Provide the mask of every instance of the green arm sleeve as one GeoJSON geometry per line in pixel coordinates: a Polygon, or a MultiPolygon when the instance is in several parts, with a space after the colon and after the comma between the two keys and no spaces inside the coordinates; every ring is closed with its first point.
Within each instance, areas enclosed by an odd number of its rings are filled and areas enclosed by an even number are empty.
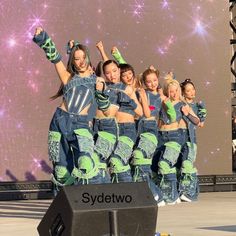
{"type": "Polygon", "coordinates": [[[167,115],[168,115],[171,122],[172,123],[176,121],[176,112],[173,105],[172,105],[171,101],[167,100],[169,101],[165,102],[166,107],[167,111],[166,109],[167,115]]]}
{"type": "Polygon", "coordinates": [[[127,64],[127,62],[126,62],[121,54],[117,48],[117,52],[112,53],[113,58],[120,64],[127,64]]]}

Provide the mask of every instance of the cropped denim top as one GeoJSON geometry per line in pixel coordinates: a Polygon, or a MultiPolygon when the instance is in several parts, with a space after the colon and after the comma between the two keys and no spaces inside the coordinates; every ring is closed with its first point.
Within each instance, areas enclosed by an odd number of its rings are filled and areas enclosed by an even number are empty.
{"type": "Polygon", "coordinates": [[[70,113],[74,114],[78,114],[86,107],[94,102],[94,94],[95,90],[96,78],[97,78],[95,74],[90,75],[92,76],[86,77],[81,77],[78,75],[74,75],[72,79],[65,85],[64,84],[63,93],[63,97],[66,104],[67,111],[70,113]]]}
{"type": "Polygon", "coordinates": [[[153,117],[157,117],[158,118],[160,110],[161,110],[161,106],[162,100],[161,102],[160,94],[154,94],[151,92],[146,90],[146,93],[149,105],[149,108],[151,112],[151,116],[153,117]]]}
{"type": "MultiPolygon", "coordinates": [[[[176,115],[176,119],[175,122],[178,122],[183,118],[183,114],[181,110],[182,106],[186,105],[183,103],[185,102],[179,102],[175,104],[174,107],[176,115]]],[[[166,110],[162,107],[161,106],[160,115],[160,121],[161,119],[164,123],[165,124],[170,124],[171,122],[166,112],[166,110]]]]}

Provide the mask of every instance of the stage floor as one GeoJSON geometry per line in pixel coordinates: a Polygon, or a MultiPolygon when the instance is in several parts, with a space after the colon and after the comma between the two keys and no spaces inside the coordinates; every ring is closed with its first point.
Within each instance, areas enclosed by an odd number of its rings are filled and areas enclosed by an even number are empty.
{"type": "MultiPolygon", "coordinates": [[[[214,192],[212,193],[201,193],[198,202],[190,203],[182,203],[177,205],[161,207],[158,212],[158,224],[157,222],[158,232],[164,233],[165,232],[171,234],[171,236],[236,236],[236,192],[214,192]]],[[[38,235],[36,228],[51,202],[51,200],[27,200],[23,201],[0,201],[0,236],[34,236],[38,235]]]]}

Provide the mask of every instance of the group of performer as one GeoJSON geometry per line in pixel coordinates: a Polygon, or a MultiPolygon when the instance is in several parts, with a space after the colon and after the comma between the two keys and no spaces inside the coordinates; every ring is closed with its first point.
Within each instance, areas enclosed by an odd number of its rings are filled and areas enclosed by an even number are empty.
{"type": "Polygon", "coordinates": [[[67,67],[63,64],[61,56],[52,40],[42,28],[37,27],[33,40],[37,45],[43,49],[48,60],[52,62],[61,81],[61,85],[56,95],[51,98],[54,99],[62,96],[62,102],[55,112],[50,125],[48,139],[49,156],[53,166],[52,180],[57,192],[64,185],[114,183],[147,181],[149,186],[158,205],[173,204],[183,201],[191,202],[197,199],[199,191],[197,170],[194,166],[197,152],[196,137],[196,128],[203,126],[206,116],[206,109],[203,102],[195,102],[195,85],[189,78],[180,84],[172,73],[167,74],[161,87],[159,80],[159,71],[152,66],[136,77],[133,67],[127,63],[116,47],[111,50],[113,59],[108,58],[101,41],[96,45],[102,57],[101,61],[95,70],[91,64],[88,47],[75,40],[70,40],[67,46],[68,60],[67,67]]]}

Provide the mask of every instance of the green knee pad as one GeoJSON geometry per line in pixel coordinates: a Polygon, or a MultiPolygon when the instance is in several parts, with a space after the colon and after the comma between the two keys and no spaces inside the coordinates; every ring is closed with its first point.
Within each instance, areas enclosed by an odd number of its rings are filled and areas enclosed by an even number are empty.
{"type": "Polygon", "coordinates": [[[96,152],[94,152],[92,156],[92,157],[94,161],[96,167],[97,165],[97,168],[106,170],[107,168],[107,164],[100,161],[100,158],[96,152]]]}
{"type": "Polygon", "coordinates": [[[145,158],[143,152],[141,150],[137,150],[137,149],[133,151],[133,157],[132,162],[131,160],[132,165],[136,166],[141,165],[151,165],[152,161],[153,160],[149,158],[145,158]]]}
{"type": "Polygon", "coordinates": [[[61,133],[60,133],[56,131],[49,131],[48,134],[48,148],[49,160],[55,162],[59,162],[60,160],[60,147],[61,133]]]}
{"type": "Polygon", "coordinates": [[[187,160],[183,161],[181,169],[181,172],[187,174],[192,174],[197,172],[197,169],[193,167],[193,163],[191,161],[187,160]]]}
{"type": "Polygon", "coordinates": [[[98,136],[94,149],[104,160],[108,159],[112,152],[113,152],[116,141],[116,136],[113,134],[103,131],[99,131],[98,134],[98,136]]]}
{"type": "Polygon", "coordinates": [[[167,174],[176,173],[176,168],[171,168],[169,164],[165,161],[160,161],[158,164],[160,174],[164,175],[167,174]]]}
{"type": "Polygon", "coordinates": [[[92,134],[90,133],[88,129],[82,129],[84,128],[80,129],[74,130],[74,132],[76,135],[78,142],[78,144],[80,152],[84,152],[90,154],[90,156],[92,156],[94,148],[94,143],[92,134]]]}
{"type": "Polygon", "coordinates": [[[120,173],[125,172],[129,170],[130,170],[130,168],[129,164],[125,165],[123,164],[122,160],[118,159],[118,158],[113,157],[110,159],[110,163],[111,173],[120,173]]]}
{"type": "Polygon", "coordinates": [[[172,165],[173,166],[175,165],[179,156],[181,148],[181,145],[176,142],[171,142],[173,141],[169,142],[168,142],[164,144],[165,146],[165,150],[163,155],[163,159],[166,160],[168,160],[172,165]]]}
{"type": "Polygon", "coordinates": [[[128,162],[130,157],[131,157],[134,144],[134,143],[129,137],[125,136],[120,136],[116,147],[114,153],[115,155],[120,157],[126,165],[128,162]]]}
{"type": "Polygon", "coordinates": [[[94,168],[95,164],[91,157],[87,156],[80,156],[78,160],[78,169],[85,173],[85,174],[90,172],[94,168]]]}
{"type": "Polygon", "coordinates": [[[196,159],[197,151],[197,145],[195,143],[187,142],[188,150],[188,155],[187,159],[191,162],[193,163],[196,159]]]}
{"type": "Polygon", "coordinates": [[[54,173],[55,171],[55,176],[54,180],[58,183],[55,184],[62,185],[70,185],[74,183],[75,178],[72,176],[71,176],[66,167],[62,166],[55,166],[54,173]]]}
{"type": "Polygon", "coordinates": [[[78,168],[74,168],[72,172],[72,175],[77,177],[81,179],[90,179],[94,177],[98,174],[98,165],[97,167],[94,161],[91,157],[87,156],[80,156],[78,160],[78,168]]]}
{"type": "Polygon", "coordinates": [[[152,158],[153,155],[156,149],[158,142],[156,136],[154,134],[147,132],[146,133],[142,133],[140,136],[140,140],[139,141],[138,146],[137,148],[143,151],[145,155],[145,158],[152,158]]]}

